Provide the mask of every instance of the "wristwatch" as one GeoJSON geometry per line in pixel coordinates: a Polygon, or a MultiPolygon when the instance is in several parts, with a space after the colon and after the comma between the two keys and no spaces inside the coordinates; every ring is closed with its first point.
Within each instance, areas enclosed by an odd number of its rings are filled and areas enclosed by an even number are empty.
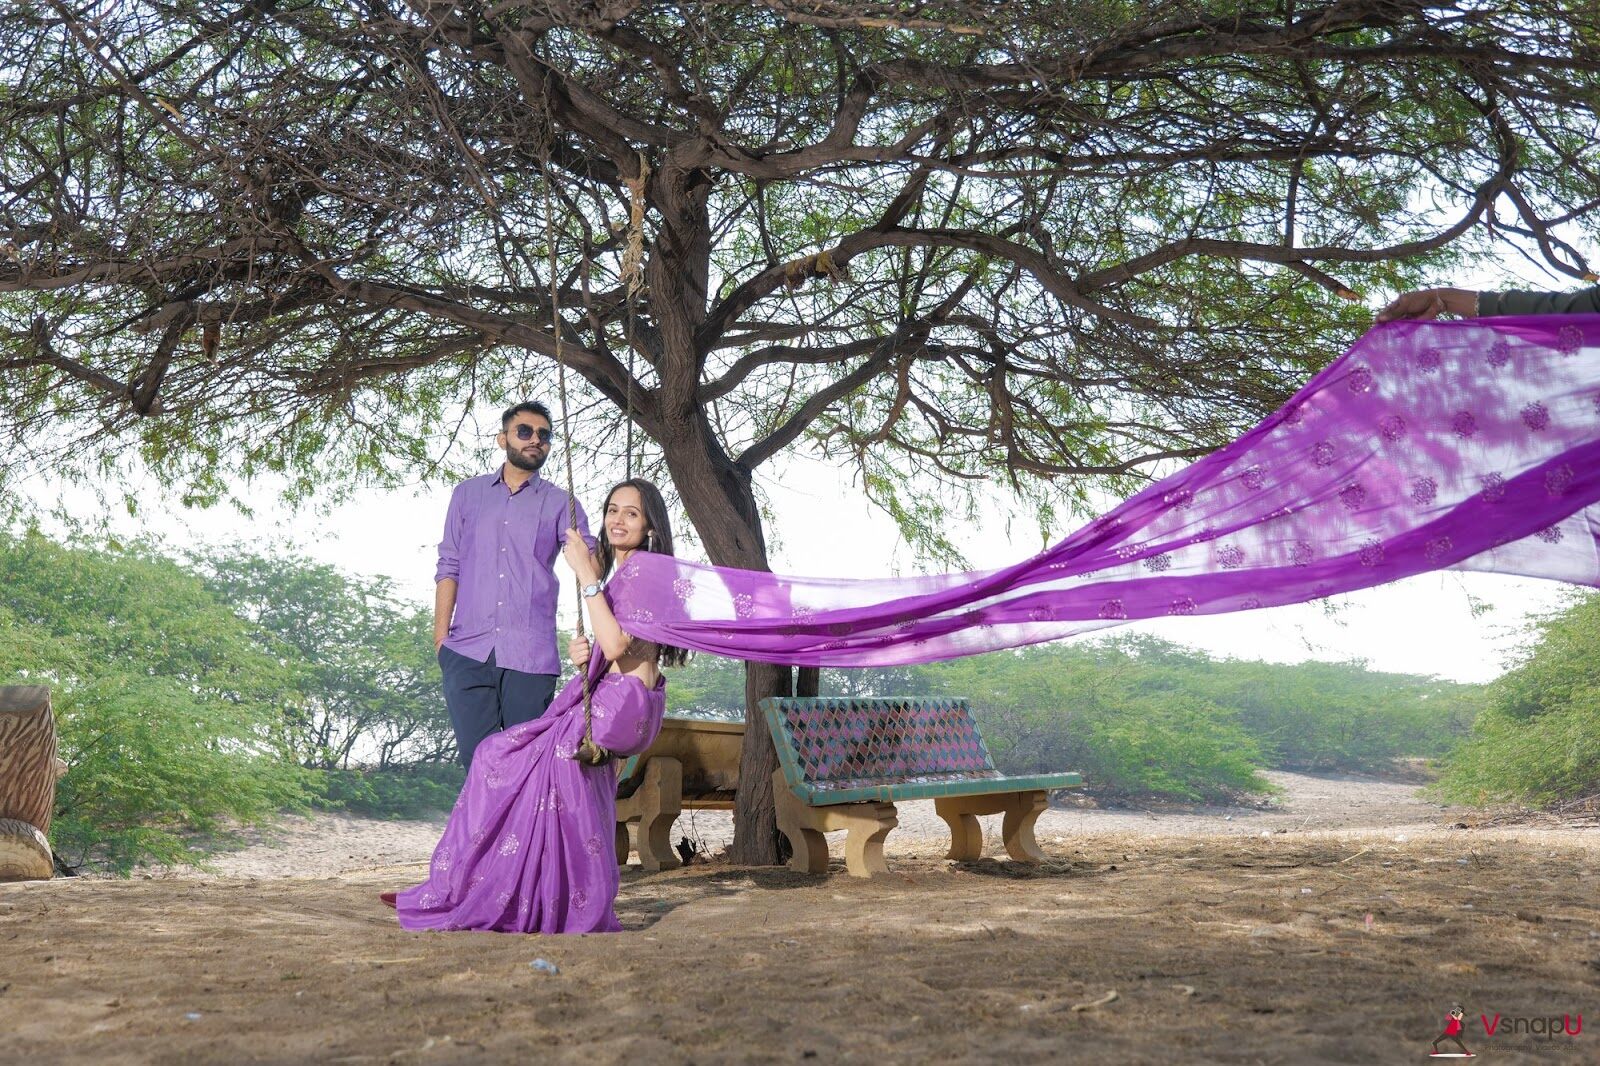
{"type": "Polygon", "coordinates": [[[599,594],[603,588],[603,584],[597,581],[584,586],[580,589],[582,598],[590,598],[599,594]]]}

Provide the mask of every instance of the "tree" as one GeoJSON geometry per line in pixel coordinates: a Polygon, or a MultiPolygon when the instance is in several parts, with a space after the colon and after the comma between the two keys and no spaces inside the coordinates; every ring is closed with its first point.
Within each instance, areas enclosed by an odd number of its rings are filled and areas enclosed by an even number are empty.
{"type": "Polygon", "coordinates": [[[299,697],[285,706],[284,743],[304,767],[347,770],[353,761],[379,770],[402,764],[437,763],[455,758],[455,738],[437,686],[431,612],[397,601],[387,581],[346,574],[286,551],[209,551],[196,561],[207,576],[207,586],[236,613],[254,623],[262,650],[280,660],[299,697]]]}
{"type": "MultiPolygon", "coordinates": [[[[627,417],[582,418],[585,457],[615,456],[636,428],[672,482],[713,563],[767,567],[756,471],[794,447],[855,463],[864,486],[932,561],[950,558],[944,518],[991,476],[1035,494],[1040,527],[1166,461],[1198,456],[1249,425],[1335,352],[1364,314],[1328,307],[1326,293],[1397,284],[1483,246],[1488,224],[1575,278],[1589,269],[1553,227],[1591,225],[1597,174],[1588,149],[1600,69],[1600,11],[1579,1],[1055,2],[897,4],[820,0],[666,4],[627,0],[510,4],[256,0],[223,9],[186,0],[12,2],[0,20],[0,346],[15,464],[118,459],[87,441],[120,440],[197,503],[224,497],[244,474],[283,472],[295,497],[437,469],[461,435],[462,407],[520,398],[557,355],[583,381],[575,416],[608,404],[627,417]]],[[[777,846],[764,784],[775,759],[759,715],[749,716],[735,858],[770,862],[777,846]]],[[[787,671],[751,665],[748,700],[788,688],[787,671]]]]}
{"type": "Polygon", "coordinates": [[[35,533],[13,538],[0,534],[0,586],[7,590],[0,612],[0,683],[49,684],[58,719],[60,753],[69,768],[57,787],[52,840],[59,859],[70,867],[93,863],[123,871],[140,862],[173,863],[193,858],[185,834],[269,821],[283,807],[304,806],[316,784],[279,748],[284,671],[254,645],[249,626],[207,590],[197,576],[144,549],[106,551],[54,543],[35,533]]]}

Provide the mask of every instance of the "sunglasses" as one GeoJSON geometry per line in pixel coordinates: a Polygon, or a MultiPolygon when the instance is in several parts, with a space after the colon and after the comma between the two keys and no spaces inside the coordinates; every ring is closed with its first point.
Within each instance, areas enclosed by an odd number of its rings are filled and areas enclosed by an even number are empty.
{"type": "Polygon", "coordinates": [[[540,428],[536,429],[526,424],[518,424],[512,431],[518,440],[527,441],[537,436],[540,443],[549,444],[553,439],[553,431],[549,428],[540,428]]]}

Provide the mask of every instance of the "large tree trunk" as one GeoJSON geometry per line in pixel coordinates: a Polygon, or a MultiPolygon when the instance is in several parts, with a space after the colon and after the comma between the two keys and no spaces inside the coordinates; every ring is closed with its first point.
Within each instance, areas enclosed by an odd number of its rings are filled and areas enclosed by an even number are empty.
{"type": "MultiPolygon", "coordinates": [[[[700,405],[699,390],[703,354],[697,332],[706,319],[712,231],[706,202],[712,183],[702,171],[674,168],[669,162],[650,183],[650,193],[662,220],[646,269],[650,299],[660,345],[656,363],[658,424],[652,427],[686,511],[714,565],[757,570],[769,570],[760,514],[753,490],[751,471],[730,459],[700,405]]],[[[746,725],[735,804],[735,831],[731,860],[742,865],[773,865],[783,858],[770,786],[777,758],[758,704],[762,698],[790,694],[792,673],[788,667],[746,662],[746,725]]]]}
{"type": "Polygon", "coordinates": [[[52,855],[46,839],[54,805],[55,785],[59,770],[54,719],[47,686],[12,686],[0,688],[0,881],[51,878],[53,871],[52,855]]]}
{"type": "Polygon", "coordinates": [[[772,780],[779,761],[765,719],[758,706],[760,700],[767,697],[790,695],[792,674],[789,668],[761,662],[746,662],[746,715],[734,814],[734,838],[730,853],[731,861],[741,865],[773,865],[782,862],[781,839],[777,827],[772,780]]]}
{"type": "MultiPolygon", "coordinates": [[[[769,569],[750,476],[728,460],[703,419],[697,417],[676,440],[662,440],[666,460],[685,507],[713,564],[757,570],[769,569]]],[[[758,705],[762,698],[791,694],[791,669],[766,663],[747,662],[745,730],[735,804],[735,835],[729,858],[740,865],[772,865],[781,862],[780,842],[771,790],[772,773],[777,767],[777,756],[758,705]]]]}

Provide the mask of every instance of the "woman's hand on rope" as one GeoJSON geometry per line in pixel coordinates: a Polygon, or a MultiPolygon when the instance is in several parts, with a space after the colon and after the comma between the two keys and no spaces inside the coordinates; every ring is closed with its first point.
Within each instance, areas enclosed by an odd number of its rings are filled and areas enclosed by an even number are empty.
{"type": "Polygon", "coordinates": [[[563,552],[566,562],[583,584],[590,584],[599,581],[599,575],[587,543],[577,529],[569,529],[563,552]]]}
{"type": "Polygon", "coordinates": [[[586,636],[574,636],[569,642],[568,650],[570,659],[574,665],[580,669],[586,668],[590,660],[592,649],[591,643],[586,636]]]}

